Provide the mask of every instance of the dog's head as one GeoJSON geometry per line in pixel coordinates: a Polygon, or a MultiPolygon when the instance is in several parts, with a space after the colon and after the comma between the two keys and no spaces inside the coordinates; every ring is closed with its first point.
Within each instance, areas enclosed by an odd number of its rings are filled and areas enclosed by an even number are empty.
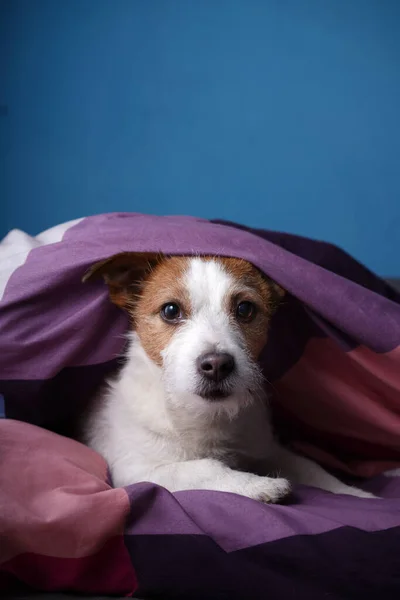
{"type": "Polygon", "coordinates": [[[266,342],[269,322],[283,290],[251,264],[241,259],[217,257],[173,257],[144,253],[122,253],[93,266],[84,277],[84,281],[102,276],[109,287],[111,300],[129,313],[133,327],[148,357],[162,369],[162,374],[169,401],[178,405],[189,395],[197,397],[199,402],[212,406],[237,402],[255,395],[260,385],[261,375],[256,361],[266,342]]]}

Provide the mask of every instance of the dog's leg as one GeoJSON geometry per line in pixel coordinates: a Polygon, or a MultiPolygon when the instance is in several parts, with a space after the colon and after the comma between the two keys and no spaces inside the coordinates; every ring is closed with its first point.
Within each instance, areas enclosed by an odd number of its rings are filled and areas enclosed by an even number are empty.
{"type": "Polygon", "coordinates": [[[119,470],[117,465],[114,466],[113,479],[114,485],[122,486],[143,481],[148,481],[162,486],[172,492],[198,489],[230,492],[267,503],[276,503],[290,493],[290,485],[287,479],[263,477],[250,473],[236,471],[213,459],[199,459],[146,468],[142,466],[140,470],[126,471],[119,470]]]}
{"type": "Polygon", "coordinates": [[[335,477],[330,474],[316,463],[304,457],[298,455],[282,447],[278,447],[274,456],[274,464],[279,471],[292,482],[307,485],[329,491],[336,494],[343,494],[355,496],[362,498],[377,498],[373,494],[345,484],[335,477]]]}

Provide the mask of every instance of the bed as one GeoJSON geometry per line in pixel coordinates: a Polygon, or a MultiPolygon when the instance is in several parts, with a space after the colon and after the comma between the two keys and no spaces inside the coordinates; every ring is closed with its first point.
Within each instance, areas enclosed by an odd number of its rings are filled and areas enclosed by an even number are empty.
{"type": "Polygon", "coordinates": [[[111,213],[62,224],[34,238],[14,230],[0,245],[0,387],[4,416],[0,424],[0,591],[21,597],[36,592],[81,594],[186,599],[220,598],[289,599],[400,598],[400,295],[394,282],[385,282],[344,252],[331,244],[280,233],[247,228],[238,224],[185,217],[159,217],[129,213],[111,213]],[[148,482],[113,490],[103,458],[73,439],[77,419],[102,381],[119,367],[128,323],[125,316],[110,304],[103,285],[83,286],[80,278],[90,265],[113,254],[125,251],[161,251],[167,254],[215,254],[246,258],[288,290],[288,297],[275,316],[261,362],[275,393],[271,399],[276,426],[285,443],[344,478],[378,495],[380,499],[364,500],[305,487],[296,488],[290,501],[278,506],[263,505],[234,495],[203,491],[171,493],[148,482]]]}

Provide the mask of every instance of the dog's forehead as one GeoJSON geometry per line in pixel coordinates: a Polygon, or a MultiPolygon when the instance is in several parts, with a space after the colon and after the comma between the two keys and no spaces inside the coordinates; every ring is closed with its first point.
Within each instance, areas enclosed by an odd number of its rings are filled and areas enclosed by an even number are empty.
{"type": "Polygon", "coordinates": [[[194,258],[189,261],[188,268],[185,274],[185,287],[187,288],[190,298],[193,310],[199,309],[204,306],[213,306],[217,309],[219,309],[236,282],[231,274],[226,270],[221,262],[217,259],[194,258]]]}
{"type": "Polygon", "coordinates": [[[269,295],[269,287],[266,281],[256,267],[242,259],[218,257],[204,257],[200,258],[192,258],[188,263],[185,275],[185,286],[188,290],[193,308],[200,308],[205,305],[212,306],[217,309],[227,305],[227,300],[233,294],[237,294],[243,291],[252,291],[266,299],[269,295]]]}
{"type": "Polygon", "coordinates": [[[199,310],[205,306],[213,307],[219,309],[226,304],[227,297],[244,289],[256,291],[263,296],[268,287],[261,274],[253,265],[242,259],[223,257],[203,256],[199,257],[175,256],[160,261],[150,274],[148,279],[148,283],[154,292],[168,291],[177,301],[182,295],[189,300],[192,310],[199,310]]]}

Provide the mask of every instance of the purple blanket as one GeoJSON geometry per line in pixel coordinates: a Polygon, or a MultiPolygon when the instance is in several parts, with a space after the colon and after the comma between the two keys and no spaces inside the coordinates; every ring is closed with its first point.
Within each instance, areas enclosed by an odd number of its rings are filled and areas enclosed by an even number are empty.
{"type": "Polygon", "coordinates": [[[275,315],[269,340],[260,362],[274,390],[274,418],[282,436],[298,450],[347,476],[368,478],[364,486],[383,497],[378,500],[362,500],[306,488],[296,489],[294,497],[286,506],[266,506],[234,495],[197,491],[174,494],[149,484],[138,484],[123,491],[129,501],[124,540],[135,569],[141,594],[177,598],[365,599],[400,598],[400,478],[384,472],[400,467],[400,296],[381,280],[335,246],[294,236],[183,217],[155,217],[131,214],[114,214],[91,217],[53,229],[32,240],[13,233],[0,246],[0,255],[9,252],[0,269],[0,394],[4,397],[5,416],[66,434],[71,431],[77,415],[105,376],[117,368],[127,326],[126,317],[110,304],[103,285],[81,285],[81,277],[90,264],[122,251],[161,251],[167,254],[218,254],[250,260],[289,292],[288,298],[275,315]]]}

